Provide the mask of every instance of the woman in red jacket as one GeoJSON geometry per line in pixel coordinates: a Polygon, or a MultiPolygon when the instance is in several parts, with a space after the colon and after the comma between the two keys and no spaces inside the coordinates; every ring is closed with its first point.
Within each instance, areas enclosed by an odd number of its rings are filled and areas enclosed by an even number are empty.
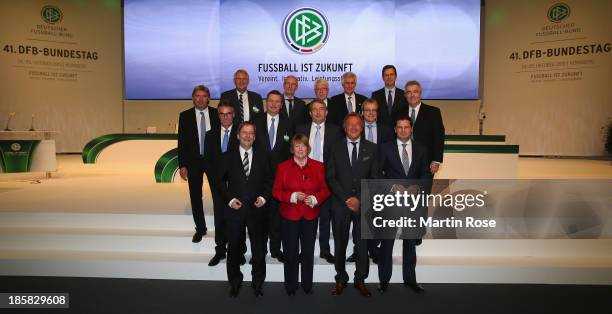
{"type": "Polygon", "coordinates": [[[301,286],[306,294],[312,294],[314,259],[314,250],[318,224],[319,206],[331,195],[325,180],[325,172],[323,163],[308,158],[311,149],[306,135],[298,134],[292,138],[290,149],[294,157],[279,164],[276,173],[273,189],[273,195],[280,203],[279,211],[282,217],[281,229],[283,250],[285,255],[284,271],[285,281],[285,288],[288,295],[295,295],[298,288],[299,262],[301,265],[301,286]]]}

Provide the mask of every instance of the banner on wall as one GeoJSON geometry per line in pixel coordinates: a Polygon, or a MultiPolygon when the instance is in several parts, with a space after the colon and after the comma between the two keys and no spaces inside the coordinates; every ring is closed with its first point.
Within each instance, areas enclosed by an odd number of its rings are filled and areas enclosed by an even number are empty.
{"type": "Polygon", "coordinates": [[[24,14],[24,23],[11,30],[13,34],[10,39],[2,43],[2,53],[9,61],[6,65],[11,69],[4,69],[16,75],[20,74],[32,81],[53,81],[68,84],[78,82],[83,79],[94,77],[93,67],[101,57],[99,50],[82,45],[78,27],[74,26],[74,16],[69,16],[60,5],[44,4],[39,7],[30,6],[28,14],[24,14]]]}
{"type": "Polygon", "coordinates": [[[611,41],[591,36],[592,32],[591,25],[586,25],[571,18],[573,11],[582,9],[582,7],[562,2],[557,2],[549,6],[548,10],[538,12],[540,17],[540,23],[532,26],[533,39],[508,51],[507,55],[513,64],[516,70],[515,74],[528,83],[536,85],[567,81],[581,81],[587,76],[597,75],[601,71],[610,71],[610,69],[602,66],[601,59],[609,56],[612,49],[611,41]]]}

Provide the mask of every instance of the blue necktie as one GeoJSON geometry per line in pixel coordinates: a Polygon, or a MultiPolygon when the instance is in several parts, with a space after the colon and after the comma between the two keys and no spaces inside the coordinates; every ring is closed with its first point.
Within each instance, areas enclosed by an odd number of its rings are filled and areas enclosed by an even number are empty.
{"type": "Polygon", "coordinates": [[[200,135],[200,155],[203,156],[204,154],[204,148],[206,129],[206,125],[205,116],[203,111],[200,111],[200,135]]]}
{"type": "Polygon", "coordinates": [[[369,124],[367,125],[368,131],[368,140],[373,143],[376,143],[376,141],[373,134],[373,130],[372,130],[374,126],[373,124],[369,124]]]}
{"type": "Polygon", "coordinates": [[[223,140],[222,145],[222,152],[225,153],[227,151],[229,138],[229,131],[227,128],[224,132],[223,140]]]}
{"type": "Polygon", "coordinates": [[[313,159],[318,160],[316,161],[321,161],[321,149],[320,145],[321,141],[320,130],[321,126],[320,125],[316,125],[316,130],[314,147],[313,154],[313,159]]]}
{"type": "Polygon", "coordinates": [[[351,100],[352,96],[349,96],[348,98],[347,107],[348,113],[352,113],[353,111],[352,103],[351,100]]]}
{"type": "Polygon", "coordinates": [[[269,139],[270,149],[273,149],[274,145],[275,131],[275,118],[272,118],[271,121],[272,122],[269,129],[269,139]]]}

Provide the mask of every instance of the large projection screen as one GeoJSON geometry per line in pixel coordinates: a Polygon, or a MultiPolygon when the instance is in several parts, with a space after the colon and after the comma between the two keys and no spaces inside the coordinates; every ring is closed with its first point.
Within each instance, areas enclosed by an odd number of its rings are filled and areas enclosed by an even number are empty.
{"type": "Polygon", "coordinates": [[[282,90],[282,79],[288,75],[295,75],[299,81],[298,97],[313,98],[313,83],[318,78],[326,78],[330,83],[330,95],[341,93],[340,75],[348,70],[358,75],[357,92],[366,95],[382,87],[381,68],[387,64],[394,64],[398,70],[397,85],[401,87],[409,80],[420,80],[424,90],[423,99],[479,99],[480,0],[418,0],[376,1],[372,0],[328,1],[303,1],[281,0],[257,1],[179,0],[175,1],[153,0],[124,0],[125,99],[190,99],[192,87],[202,83],[210,88],[212,98],[219,98],[220,92],[234,88],[233,73],[238,69],[246,69],[250,75],[249,89],[264,94],[273,89],[282,90]]]}

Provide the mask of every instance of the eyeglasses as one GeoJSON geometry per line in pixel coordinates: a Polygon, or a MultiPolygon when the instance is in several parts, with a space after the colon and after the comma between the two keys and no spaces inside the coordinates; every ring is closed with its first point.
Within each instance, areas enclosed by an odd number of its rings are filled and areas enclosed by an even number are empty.
{"type": "Polygon", "coordinates": [[[233,112],[227,113],[222,113],[220,111],[218,115],[222,117],[225,116],[229,116],[233,115],[233,112]]]}

